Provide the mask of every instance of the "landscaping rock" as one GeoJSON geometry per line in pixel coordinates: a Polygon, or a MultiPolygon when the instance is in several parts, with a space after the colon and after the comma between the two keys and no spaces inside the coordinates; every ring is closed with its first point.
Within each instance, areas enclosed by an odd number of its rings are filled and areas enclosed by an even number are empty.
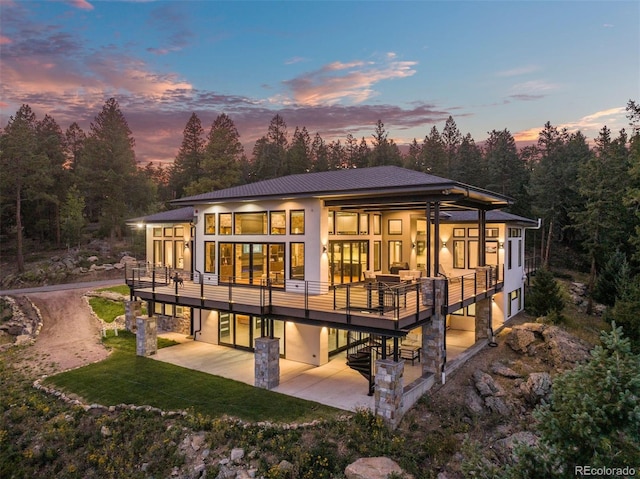
{"type": "Polygon", "coordinates": [[[559,369],[572,369],[576,364],[587,360],[590,356],[590,346],[586,343],[556,326],[548,326],[543,330],[542,335],[548,348],[550,360],[553,366],[559,369]]]}
{"type": "Polygon", "coordinates": [[[347,479],[387,479],[390,474],[395,474],[408,479],[412,476],[405,473],[397,463],[386,457],[371,457],[369,458],[360,458],[353,463],[348,465],[345,470],[345,475],[347,479]]]}
{"type": "Polygon", "coordinates": [[[476,393],[475,389],[468,388],[465,395],[465,404],[469,411],[476,414],[479,414],[484,411],[484,403],[481,397],[476,393]]]}
{"type": "Polygon", "coordinates": [[[512,330],[507,337],[506,342],[514,351],[523,353],[527,353],[528,346],[536,341],[536,338],[534,332],[526,328],[522,328],[526,325],[522,325],[520,326],[515,326],[512,330]]]}
{"type": "Polygon", "coordinates": [[[525,382],[520,385],[520,389],[524,398],[529,404],[534,405],[538,404],[543,400],[547,401],[549,400],[552,388],[552,380],[549,374],[545,372],[540,373],[531,373],[525,382]]]}
{"type": "Polygon", "coordinates": [[[473,374],[473,378],[475,385],[478,392],[483,398],[489,396],[495,395],[500,396],[504,395],[504,391],[495,381],[492,376],[480,370],[476,370],[473,374]]]}
{"type": "Polygon", "coordinates": [[[514,379],[522,377],[521,375],[510,368],[498,362],[494,362],[491,366],[491,372],[500,376],[506,377],[507,378],[514,379]]]}
{"type": "Polygon", "coordinates": [[[513,454],[518,445],[522,444],[530,446],[535,446],[538,442],[538,437],[532,433],[527,431],[521,431],[513,434],[505,438],[499,440],[494,443],[493,449],[500,461],[505,464],[517,462],[517,457],[513,454]]]}

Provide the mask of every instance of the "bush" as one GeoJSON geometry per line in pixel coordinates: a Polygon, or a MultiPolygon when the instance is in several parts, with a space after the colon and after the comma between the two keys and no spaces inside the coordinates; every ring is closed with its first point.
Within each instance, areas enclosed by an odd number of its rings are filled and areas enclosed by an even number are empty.
{"type": "Polygon", "coordinates": [[[531,289],[527,296],[527,310],[532,314],[538,317],[543,316],[549,316],[554,323],[563,321],[562,311],[564,308],[564,300],[559,285],[549,270],[542,268],[536,272],[533,280],[531,289]]]}
{"type": "Polygon", "coordinates": [[[613,306],[617,299],[621,294],[623,289],[630,279],[630,268],[624,253],[618,250],[610,255],[598,277],[592,295],[594,300],[608,306],[613,306]]]}

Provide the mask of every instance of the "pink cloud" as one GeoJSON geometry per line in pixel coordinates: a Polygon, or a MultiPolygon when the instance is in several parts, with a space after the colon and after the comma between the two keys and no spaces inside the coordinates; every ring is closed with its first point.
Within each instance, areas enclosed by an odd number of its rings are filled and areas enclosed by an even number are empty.
{"type": "Polygon", "coordinates": [[[80,9],[87,10],[93,10],[94,8],[92,4],[85,0],[69,0],[68,3],[73,6],[80,9]]]}
{"type": "Polygon", "coordinates": [[[314,106],[335,104],[344,100],[354,103],[361,103],[375,95],[374,85],[379,82],[385,80],[409,77],[417,73],[413,67],[418,63],[411,61],[398,61],[394,60],[395,55],[387,56],[382,63],[355,61],[346,63],[338,62],[332,62],[315,71],[309,72],[291,80],[287,80],[283,83],[290,88],[293,97],[292,101],[297,104],[314,106]]]}
{"type": "Polygon", "coordinates": [[[9,37],[2,35],[0,35],[0,45],[7,45],[13,43],[12,41],[9,37]]]}

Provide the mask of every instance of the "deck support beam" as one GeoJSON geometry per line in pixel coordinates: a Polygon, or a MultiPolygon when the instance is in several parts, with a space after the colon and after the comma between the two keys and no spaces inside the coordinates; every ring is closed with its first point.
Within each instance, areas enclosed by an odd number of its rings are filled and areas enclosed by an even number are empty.
{"type": "Polygon", "coordinates": [[[255,386],[259,388],[270,390],[278,386],[280,378],[280,372],[279,361],[280,357],[279,350],[279,338],[263,337],[255,339],[255,386]]]}
{"type": "Polygon", "coordinates": [[[398,362],[391,359],[384,359],[375,361],[375,414],[383,419],[391,429],[395,429],[399,424],[403,415],[403,395],[404,387],[403,383],[404,365],[404,359],[398,362]]]}
{"type": "Polygon", "coordinates": [[[432,281],[434,285],[434,296],[433,301],[434,313],[429,322],[422,327],[423,363],[423,375],[433,374],[436,383],[445,383],[444,369],[446,361],[446,279],[442,278],[428,278],[427,281],[432,281]]]}

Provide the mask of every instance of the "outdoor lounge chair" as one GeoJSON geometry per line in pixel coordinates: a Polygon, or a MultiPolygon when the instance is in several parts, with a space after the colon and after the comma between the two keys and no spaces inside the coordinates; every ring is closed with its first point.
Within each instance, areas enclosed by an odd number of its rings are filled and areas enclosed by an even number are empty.
{"type": "Polygon", "coordinates": [[[454,276],[449,272],[447,272],[445,268],[440,264],[439,265],[439,273],[440,275],[445,277],[452,283],[461,281],[461,276],[454,276]]]}

